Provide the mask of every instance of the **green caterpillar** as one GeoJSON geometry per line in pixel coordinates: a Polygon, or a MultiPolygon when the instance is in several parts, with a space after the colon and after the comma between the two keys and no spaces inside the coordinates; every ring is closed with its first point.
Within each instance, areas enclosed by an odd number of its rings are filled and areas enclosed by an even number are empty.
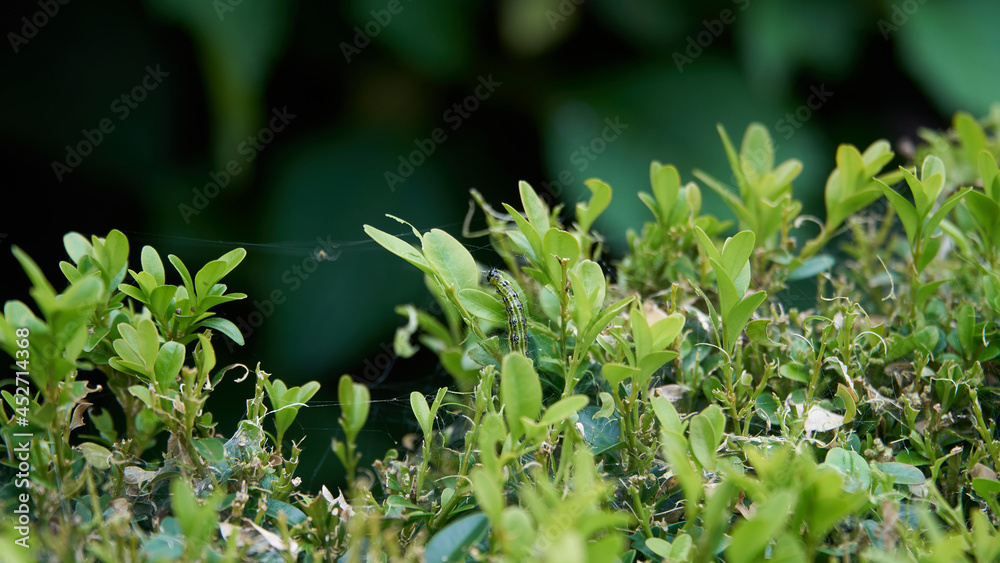
{"type": "Polygon", "coordinates": [[[506,310],[508,330],[508,340],[511,352],[517,351],[526,355],[526,321],[523,305],[511,282],[496,268],[492,268],[487,275],[487,280],[496,290],[501,298],[506,310]]]}

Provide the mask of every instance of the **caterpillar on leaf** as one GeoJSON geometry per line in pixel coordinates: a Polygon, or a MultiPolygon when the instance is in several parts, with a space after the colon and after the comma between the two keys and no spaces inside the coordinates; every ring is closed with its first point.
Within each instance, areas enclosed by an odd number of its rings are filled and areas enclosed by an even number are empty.
{"type": "Polygon", "coordinates": [[[526,321],[523,305],[512,283],[497,268],[491,268],[487,275],[487,280],[496,290],[500,296],[506,311],[508,340],[511,353],[516,351],[526,355],[526,321]]]}

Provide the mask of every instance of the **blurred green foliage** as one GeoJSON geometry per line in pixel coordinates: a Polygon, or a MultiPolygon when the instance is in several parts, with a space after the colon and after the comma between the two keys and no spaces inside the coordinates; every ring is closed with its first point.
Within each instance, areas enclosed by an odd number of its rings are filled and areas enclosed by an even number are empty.
{"type": "MultiPolygon", "coordinates": [[[[40,18],[38,2],[7,2],[2,10],[10,48],[1,53],[0,140],[10,195],[27,210],[56,207],[43,223],[34,213],[10,214],[0,230],[48,265],[45,253],[64,231],[101,232],[122,227],[137,244],[149,243],[197,262],[212,259],[221,248],[206,241],[248,242],[247,267],[233,275],[233,284],[263,299],[240,304],[229,317],[235,322],[260,314],[263,322],[245,333],[251,354],[288,368],[287,381],[327,380],[344,371],[362,373],[377,358],[399,318],[392,310],[397,302],[430,303],[415,274],[363,241],[361,225],[389,213],[404,215],[422,230],[438,227],[458,234],[464,194],[473,186],[492,201],[510,199],[517,180],[529,180],[545,198],[574,204],[589,195],[583,180],[599,176],[622,193],[594,227],[610,234],[638,228],[645,213],[634,193],[646,185],[645,171],[649,160],[686,163],[734,186],[715,131],[717,122],[734,132],[757,120],[772,131],[778,162],[795,158],[805,165],[794,186],[806,213],[822,215],[822,187],[838,140],[866,146],[879,137],[913,136],[919,124],[941,129],[958,108],[982,117],[1000,89],[999,5],[989,0],[844,2],[753,0],[665,3],[648,0],[503,0],[499,2],[380,0],[321,2],[150,0],[125,6],[71,2],[40,18]],[[51,169],[105,119],[115,127],[60,181],[51,169]],[[392,191],[384,179],[440,127],[448,136],[392,191]],[[112,105],[141,85],[149,65],[169,74],[123,117],[112,105]],[[305,276],[293,272],[308,259],[317,238],[339,241],[342,254],[305,276]],[[502,84],[454,127],[446,112],[467,101],[486,75],[502,84]],[[274,110],[296,115],[282,131],[268,130],[274,110]],[[265,300],[277,290],[285,299],[267,310],[265,300]],[[251,136],[260,142],[261,150],[244,151],[251,136]],[[823,88],[832,95],[820,103],[814,93],[823,88]]],[[[705,211],[733,219],[714,193],[705,192],[705,211]]],[[[607,240],[606,248],[619,258],[628,247],[624,237],[607,240]]],[[[300,418],[328,427],[329,413],[306,412],[300,418]]],[[[0,249],[3,272],[17,271],[8,249],[0,249]]],[[[387,388],[410,374],[390,366],[387,388]]],[[[17,279],[4,293],[13,296],[24,285],[17,279]]],[[[414,370],[429,372],[432,358],[414,370]]]]}

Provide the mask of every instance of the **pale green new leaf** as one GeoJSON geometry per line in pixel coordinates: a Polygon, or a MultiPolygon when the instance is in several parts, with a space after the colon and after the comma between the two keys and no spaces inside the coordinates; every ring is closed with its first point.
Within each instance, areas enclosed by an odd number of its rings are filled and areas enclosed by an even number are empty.
{"type": "Polygon", "coordinates": [[[544,233],[548,231],[550,227],[549,216],[549,211],[546,205],[538,196],[534,189],[526,181],[519,181],[519,191],[523,207],[524,207],[528,220],[538,233],[544,233]]]}
{"type": "Polygon", "coordinates": [[[507,423],[513,435],[519,436],[524,432],[521,417],[526,417],[531,420],[536,420],[542,405],[542,397],[540,381],[530,359],[519,353],[514,352],[504,357],[501,374],[501,397],[503,401],[507,423]]]}
{"type": "Polygon", "coordinates": [[[612,198],[612,190],[610,186],[604,182],[593,178],[585,181],[585,185],[589,188],[592,194],[591,199],[586,203],[581,202],[576,204],[576,217],[578,225],[581,231],[588,232],[595,221],[609,205],[612,198]]]}
{"type": "Polygon", "coordinates": [[[727,352],[731,353],[734,349],[735,345],[740,334],[755,311],[766,298],[766,292],[762,291],[758,291],[743,298],[724,318],[725,347],[727,352]]]}
{"type": "Polygon", "coordinates": [[[439,229],[433,229],[423,237],[423,252],[428,262],[437,273],[445,287],[452,286],[458,291],[464,289],[473,289],[479,286],[479,273],[474,259],[465,246],[449,234],[439,229]]]}
{"type": "MultiPolygon", "coordinates": [[[[889,200],[900,219],[903,226],[911,247],[915,245],[916,238],[919,233],[918,229],[920,219],[915,208],[904,197],[880,180],[879,179],[876,186],[889,200]]],[[[910,178],[913,176],[908,171],[903,170],[905,177],[910,178]]]]}

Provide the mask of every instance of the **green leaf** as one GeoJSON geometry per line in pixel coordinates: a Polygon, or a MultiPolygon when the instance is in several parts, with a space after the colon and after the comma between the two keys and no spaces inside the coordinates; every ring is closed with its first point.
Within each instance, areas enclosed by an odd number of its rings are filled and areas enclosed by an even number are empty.
{"type": "Polygon", "coordinates": [[[223,277],[229,273],[243,261],[247,253],[245,249],[241,248],[236,248],[221,256],[218,260],[225,262],[227,264],[227,268],[223,276],[223,277]]]}
{"type": "Polygon", "coordinates": [[[433,420],[432,421],[430,410],[425,397],[417,391],[412,391],[410,398],[410,404],[417,421],[420,426],[425,439],[431,436],[433,420]]]}
{"type": "Polygon", "coordinates": [[[635,350],[635,354],[638,360],[650,352],[652,339],[649,325],[646,320],[644,310],[640,308],[636,301],[633,301],[630,313],[630,321],[633,343],[635,350]]]}
{"type": "Polygon", "coordinates": [[[985,194],[996,203],[1000,204],[1000,166],[994,156],[989,151],[983,150],[978,157],[980,176],[983,181],[983,186],[985,194]]]}
{"type": "Polygon", "coordinates": [[[674,360],[679,354],[674,351],[658,351],[649,353],[642,357],[638,362],[639,372],[633,376],[633,382],[641,388],[646,388],[652,375],[669,362],[674,360]]]}
{"type": "Polygon", "coordinates": [[[196,295],[200,298],[207,296],[218,281],[224,276],[227,271],[228,265],[226,262],[219,260],[214,260],[205,264],[197,273],[195,277],[195,287],[196,295]]]}
{"type": "Polygon", "coordinates": [[[620,427],[618,418],[614,416],[607,418],[598,418],[598,407],[589,405],[578,412],[577,427],[581,429],[582,437],[593,455],[599,455],[605,452],[618,448],[622,443],[620,439],[620,427]]]}
{"type": "Polygon", "coordinates": [[[417,267],[426,274],[433,276],[434,271],[419,249],[397,237],[384,232],[369,225],[364,225],[364,229],[365,233],[380,245],[396,255],[417,267]]]}
{"type": "Polygon", "coordinates": [[[619,384],[630,377],[632,377],[640,371],[636,368],[619,364],[610,363],[602,364],[601,372],[604,377],[611,385],[613,390],[617,390],[619,384]]]}
{"type": "Polygon", "coordinates": [[[47,310],[52,306],[56,295],[55,291],[44,275],[42,271],[34,261],[23,251],[17,246],[13,246],[11,250],[32,283],[34,290],[33,296],[39,304],[43,314],[47,314],[47,310]]]}
{"type": "Polygon", "coordinates": [[[594,418],[610,418],[615,412],[615,406],[614,398],[610,393],[604,392],[600,392],[599,395],[601,402],[601,408],[594,416],[594,418]]]}
{"type": "MultiPolygon", "coordinates": [[[[730,166],[738,185],[740,197],[747,202],[750,189],[749,183],[745,174],[743,165],[724,128],[721,124],[717,124],[717,129],[723,144],[730,166]]],[[[747,128],[749,133],[750,127],[747,128]]]]}
{"type": "Polygon", "coordinates": [[[70,232],[63,236],[63,243],[68,255],[74,263],[79,265],[82,257],[86,255],[93,256],[94,251],[92,246],[88,240],[80,234],[76,232],[70,232]]]}
{"type": "Polygon", "coordinates": [[[109,365],[113,368],[124,373],[130,373],[139,376],[140,379],[144,381],[149,381],[149,375],[145,366],[140,363],[123,360],[117,357],[112,357],[108,359],[109,365]]]}
{"type": "Polygon", "coordinates": [[[755,239],[753,231],[742,231],[726,240],[721,255],[722,259],[721,262],[730,278],[735,281],[745,266],[753,251],[755,239]]]}
{"type": "Polygon", "coordinates": [[[771,200],[778,201],[781,197],[790,196],[790,185],[800,174],[803,168],[802,162],[796,159],[790,159],[777,166],[769,175],[765,177],[765,181],[761,187],[762,195],[771,200]]]}
{"type": "Polygon", "coordinates": [[[116,273],[126,266],[129,253],[129,245],[126,237],[120,230],[114,229],[105,237],[104,244],[105,251],[108,258],[107,268],[109,273],[113,274],[116,273]]]}
{"type": "Polygon", "coordinates": [[[755,319],[749,321],[746,326],[745,331],[748,338],[753,342],[761,346],[770,347],[778,346],[779,344],[771,340],[767,333],[767,327],[771,324],[771,319],[755,319]]]}
{"type": "Polygon", "coordinates": [[[844,489],[849,492],[858,491],[868,491],[871,486],[871,471],[867,461],[856,452],[834,447],[828,452],[823,465],[832,467],[840,472],[847,479],[844,483],[844,489]]]}
{"type": "Polygon", "coordinates": [[[651,342],[651,350],[655,352],[664,348],[674,341],[683,328],[685,320],[684,316],[679,313],[673,313],[650,326],[651,342]]]}
{"type": "Polygon", "coordinates": [[[759,179],[774,169],[774,146],[769,132],[765,126],[760,123],[754,122],[749,124],[744,133],[740,149],[740,168],[747,177],[749,185],[756,184],[759,179]]]}
{"type": "Polygon", "coordinates": [[[342,413],[342,426],[351,440],[360,432],[368,418],[370,406],[370,392],[366,386],[354,382],[350,375],[344,374],[339,381],[338,397],[342,413]]]}
{"type": "Polygon", "coordinates": [[[967,162],[974,166],[976,165],[980,152],[986,148],[988,143],[987,136],[977,121],[969,114],[965,112],[957,112],[953,119],[953,128],[956,132],[960,140],[961,148],[963,154],[967,162]]]}
{"type": "Polygon", "coordinates": [[[663,166],[654,161],[650,168],[650,180],[657,207],[653,211],[661,225],[665,228],[669,227],[673,210],[677,202],[680,188],[680,176],[676,168],[671,165],[663,166]]]}
{"type": "MultiPolygon", "coordinates": [[[[519,244],[528,256],[529,260],[535,264],[539,264],[543,254],[541,237],[538,230],[515,209],[504,202],[503,206],[511,216],[524,238],[527,245],[519,244]]],[[[514,240],[513,235],[517,233],[514,231],[508,231],[508,235],[514,240]]]]}
{"type": "Polygon", "coordinates": [[[847,388],[840,384],[836,395],[844,402],[845,408],[845,412],[843,420],[843,424],[847,424],[853,420],[857,412],[855,399],[847,388]]]}
{"type": "Polygon", "coordinates": [[[621,310],[628,306],[634,297],[629,296],[611,305],[602,311],[583,333],[583,338],[579,340],[585,347],[589,347],[594,341],[600,332],[604,330],[615,317],[619,314],[621,310]]]}
{"type": "MultiPolygon", "coordinates": [[[[574,269],[579,279],[579,283],[573,289],[574,292],[579,291],[581,284],[587,295],[591,308],[591,313],[590,318],[599,313],[604,303],[606,295],[607,281],[600,265],[591,260],[583,260],[576,265],[574,269]]],[[[586,326],[585,323],[579,326],[586,326]]]]}
{"type": "Polygon", "coordinates": [[[91,275],[71,284],[71,285],[58,299],[60,307],[63,311],[79,308],[90,308],[97,304],[104,292],[104,284],[98,277],[91,275]]]}
{"type": "Polygon", "coordinates": [[[734,526],[732,533],[732,539],[726,550],[727,560],[733,563],[741,563],[762,560],[766,548],[785,526],[787,520],[792,513],[792,508],[797,499],[793,490],[783,489],[770,494],[756,503],[757,509],[750,519],[741,522],[734,526]]]}
{"type": "Polygon", "coordinates": [[[225,455],[224,442],[218,438],[197,438],[192,441],[195,449],[203,458],[211,464],[219,464],[225,461],[225,455]]]}
{"type": "Polygon", "coordinates": [[[195,348],[193,355],[198,373],[207,379],[209,372],[215,367],[216,359],[214,349],[209,338],[208,339],[205,334],[197,333],[198,343],[195,348]]]}
{"type": "MultiPolygon", "coordinates": [[[[554,228],[550,228],[545,234],[543,238],[543,249],[547,256],[554,255],[568,261],[568,267],[572,268],[576,263],[580,254],[580,245],[576,238],[568,232],[554,228]]],[[[550,274],[557,274],[556,270],[550,274]]]]}
{"type": "Polygon", "coordinates": [[[828,271],[835,265],[836,261],[832,256],[824,254],[811,257],[807,259],[797,268],[790,273],[786,279],[790,281],[813,278],[821,273],[828,271]]]}
{"type": "Polygon", "coordinates": [[[465,308],[473,315],[493,323],[502,324],[507,320],[504,306],[497,296],[478,289],[462,289],[458,295],[460,301],[465,308]]]}
{"type": "Polygon", "coordinates": [[[677,432],[665,430],[661,434],[661,442],[664,455],[672,470],[679,480],[685,499],[685,513],[688,518],[693,520],[697,515],[704,491],[700,474],[695,469],[688,454],[688,446],[683,436],[677,432]]]}
{"type": "MultiPolygon", "coordinates": [[[[504,538],[505,545],[511,548],[505,553],[511,561],[523,559],[525,552],[530,549],[535,540],[537,525],[526,510],[518,506],[508,506],[502,512],[497,536],[504,538]]],[[[463,557],[462,561],[469,561],[463,557]]]]}
{"type": "Polygon", "coordinates": [[[570,298],[571,302],[571,312],[573,320],[578,327],[585,327],[589,324],[592,317],[594,307],[590,300],[590,296],[586,290],[585,283],[574,270],[569,270],[568,275],[572,291],[570,298]]]}
{"type": "Polygon", "coordinates": [[[424,254],[432,267],[438,274],[445,286],[453,286],[456,291],[464,289],[474,289],[479,287],[479,273],[474,259],[465,246],[449,234],[439,229],[433,229],[424,236],[423,243],[424,254]]]}
{"type": "Polygon", "coordinates": [[[778,425],[780,422],[777,415],[778,404],[773,395],[766,393],[761,393],[755,401],[755,410],[756,414],[767,421],[772,425],[778,425]]]}
{"type": "Polygon", "coordinates": [[[573,395],[558,401],[547,408],[540,422],[544,425],[550,426],[569,418],[575,414],[589,403],[589,398],[584,395],[573,395]]]}
{"type": "MultiPolygon", "coordinates": [[[[720,264],[724,264],[722,256],[715,245],[702,228],[698,226],[695,226],[694,231],[698,240],[699,245],[708,260],[714,260],[720,264]]],[[[725,271],[724,265],[722,270],[725,271]]]]}
{"type": "Polygon", "coordinates": [[[997,240],[997,232],[1000,227],[1000,205],[992,199],[986,194],[974,191],[971,191],[964,199],[965,206],[969,213],[973,216],[980,227],[987,234],[986,239],[997,240]]]}
{"type": "Polygon", "coordinates": [[[265,514],[276,522],[279,518],[280,513],[284,513],[289,526],[295,526],[304,522],[308,519],[308,516],[298,508],[287,503],[271,498],[267,499],[267,507],[265,514]]]}
{"type": "Polygon", "coordinates": [[[717,405],[713,404],[704,409],[700,414],[706,418],[709,421],[713,428],[717,446],[722,441],[725,431],[726,417],[721,408],[717,405]]]}
{"type": "Polygon", "coordinates": [[[593,178],[585,181],[585,185],[590,189],[592,196],[588,203],[581,202],[576,204],[576,217],[578,225],[581,231],[588,232],[595,221],[603,212],[608,206],[612,198],[612,190],[610,186],[604,182],[593,178]]]}
{"type": "Polygon", "coordinates": [[[82,275],[78,269],[68,262],[64,261],[59,261],[59,267],[62,272],[69,282],[75,282],[82,278],[82,275]]]}
{"type": "Polygon", "coordinates": [[[135,349],[145,365],[150,368],[155,365],[159,348],[159,335],[153,322],[148,319],[143,319],[139,322],[136,333],[135,349]]]}
{"type": "Polygon", "coordinates": [[[457,563],[464,562],[468,558],[470,549],[485,537],[490,528],[489,521],[483,513],[475,513],[453,521],[434,535],[427,544],[424,553],[425,560],[429,563],[457,563]]]}
{"type": "Polygon", "coordinates": [[[690,182],[684,187],[685,199],[688,205],[692,218],[696,218],[705,219],[700,217],[702,205],[702,195],[700,190],[694,182],[690,182]]]}
{"type": "Polygon", "coordinates": [[[171,387],[175,380],[183,365],[186,353],[185,346],[173,341],[164,343],[163,347],[158,352],[155,360],[154,369],[155,378],[161,390],[165,390],[171,387]]]}
{"type": "MultiPolygon", "coordinates": [[[[289,388],[283,393],[275,415],[275,424],[279,437],[283,435],[292,424],[300,408],[306,404],[315,394],[320,389],[320,384],[315,381],[310,381],[301,386],[289,388]]],[[[275,382],[275,386],[280,383],[283,387],[285,385],[279,380],[275,382]]],[[[368,388],[364,388],[366,392],[368,388]]],[[[367,418],[367,411],[365,414],[367,418]]]]}
{"type": "Polygon", "coordinates": [[[142,248],[141,255],[141,262],[143,270],[151,275],[155,280],[157,284],[161,285],[165,284],[165,273],[163,264],[157,251],[152,247],[147,245],[142,248]]]}
{"type": "Polygon", "coordinates": [[[504,357],[501,374],[501,397],[503,401],[505,417],[512,434],[518,437],[523,434],[523,425],[520,417],[526,417],[531,420],[536,420],[542,405],[542,397],[540,381],[530,359],[519,353],[514,352],[504,357]]]}
{"type": "Polygon", "coordinates": [[[967,358],[975,348],[974,337],[975,339],[975,311],[972,306],[968,304],[964,304],[957,312],[955,316],[956,322],[956,330],[959,342],[962,349],[961,351],[967,358]]]}
{"type": "Polygon", "coordinates": [[[147,408],[153,408],[154,404],[150,391],[147,387],[139,385],[133,385],[128,388],[129,392],[134,396],[139,399],[145,404],[147,408]]]}
{"type": "Polygon", "coordinates": [[[668,558],[671,553],[671,543],[659,538],[654,537],[650,538],[645,538],[645,546],[651,551],[662,558],[668,558]]]}
{"type": "Polygon", "coordinates": [[[918,453],[911,451],[902,451],[894,456],[894,459],[899,462],[915,466],[926,465],[930,462],[918,453]]]}
{"type": "Polygon", "coordinates": [[[656,416],[664,430],[677,433],[683,432],[683,426],[679,416],[674,406],[667,398],[660,396],[656,396],[650,399],[650,403],[656,416]]]}
{"type": "Polygon", "coordinates": [[[100,445],[90,442],[85,442],[74,447],[82,452],[88,464],[97,469],[102,471],[110,469],[110,459],[112,455],[108,449],[100,445]]]}
{"type": "Polygon", "coordinates": [[[484,417],[478,429],[480,450],[490,451],[497,442],[503,440],[507,433],[507,429],[502,419],[498,414],[492,413],[487,413],[484,417]]]}
{"type": "Polygon", "coordinates": [[[187,268],[179,257],[172,255],[168,255],[168,259],[181,276],[189,299],[196,299],[196,294],[194,290],[194,283],[187,268]]]}
{"type": "MultiPolygon", "coordinates": [[[[917,307],[922,309],[924,302],[936,293],[938,287],[951,281],[947,279],[937,280],[921,285],[918,290],[917,295],[917,307]]],[[[886,361],[891,361],[888,357],[886,361]]],[[[899,358],[896,356],[891,359],[899,358]]]]}
{"type": "Polygon", "coordinates": [[[727,352],[731,353],[734,349],[740,334],[755,311],[766,298],[766,292],[762,291],[758,291],[743,298],[730,312],[725,319],[725,347],[727,352]]]}
{"type": "Polygon", "coordinates": [[[941,190],[945,183],[946,175],[946,170],[943,161],[935,155],[931,154],[925,158],[921,168],[921,182],[924,188],[924,193],[927,199],[926,208],[929,210],[939,195],[941,190]]]}
{"type": "Polygon", "coordinates": [[[918,485],[923,483],[927,479],[922,472],[917,468],[906,464],[895,462],[889,462],[876,464],[877,469],[893,477],[895,484],[908,485],[918,485]]]}
{"type": "Polygon", "coordinates": [[[549,211],[547,207],[537,195],[534,189],[526,181],[520,181],[518,185],[522,204],[529,222],[535,229],[539,233],[545,233],[550,229],[549,218],[549,211]]]}
{"type": "Polygon", "coordinates": [[[482,511],[494,522],[499,522],[501,513],[504,507],[503,493],[497,481],[485,467],[475,467],[470,473],[469,477],[472,482],[474,495],[482,511]]]}
{"type": "MultiPolygon", "coordinates": [[[[920,219],[915,208],[902,196],[879,179],[875,187],[885,195],[898,215],[904,227],[905,232],[909,241],[911,248],[915,246],[916,238],[918,234],[918,227],[920,219]]],[[[915,183],[916,180],[909,171],[902,169],[905,177],[912,178],[915,183]]]]}
{"type": "Polygon", "coordinates": [[[198,323],[197,326],[210,328],[218,331],[232,340],[237,344],[241,346],[245,344],[243,334],[236,325],[227,319],[216,317],[211,317],[198,323]]]}
{"type": "Polygon", "coordinates": [[[932,235],[939,224],[956,205],[969,193],[974,189],[972,187],[968,187],[953,194],[943,202],[938,209],[927,222],[924,232],[928,235],[932,235]]]}
{"type": "Polygon", "coordinates": [[[714,428],[707,418],[699,414],[692,419],[690,426],[690,446],[695,458],[703,468],[715,470],[715,451],[718,444],[714,428]]]}
{"type": "Polygon", "coordinates": [[[166,319],[172,316],[172,312],[168,311],[178,288],[172,285],[161,285],[153,290],[149,296],[148,304],[152,312],[159,319],[166,319]]]}
{"type": "Polygon", "coordinates": [[[997,496],[1000,495],[1000,481],[986,478],[974,478],[972,481],[972,485],[977,494],[983,498],[996,500],[997,496]]]}
{"type": "Polygon", "coordinates": [[[739,198],[735,195],[723,184],[709,175],[699,170],[695,169],[692,174],[707,185],[721,197],[723,201],[743,224],[753,230],[757,230],[757,222],[756,218],[747,208],[739,198]]]}

